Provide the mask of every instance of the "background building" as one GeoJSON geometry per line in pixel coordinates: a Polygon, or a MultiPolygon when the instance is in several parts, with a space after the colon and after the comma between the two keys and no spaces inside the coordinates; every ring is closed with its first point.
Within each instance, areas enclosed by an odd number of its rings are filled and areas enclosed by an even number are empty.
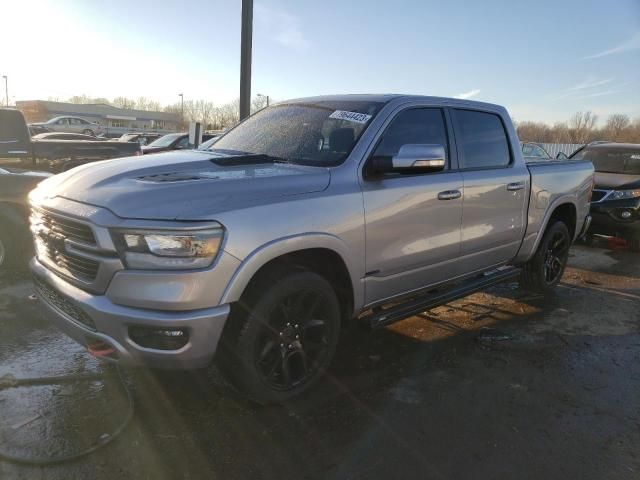
{"type": "Polygon", "coordinates": [[[138,110],[120,108],[105,104],[77,104],[60,102],[36,100],[17,101],[16,106],[24,115],[27,123],[43,122],[58,116],[74,116],[83,118],[91,122],[97,122],[105,128],[105,136],[116,137],[124,133],[135,132],[146,132],[169,133],[177,131],[180,125],[180,115],[175,113],[138,110]]]}

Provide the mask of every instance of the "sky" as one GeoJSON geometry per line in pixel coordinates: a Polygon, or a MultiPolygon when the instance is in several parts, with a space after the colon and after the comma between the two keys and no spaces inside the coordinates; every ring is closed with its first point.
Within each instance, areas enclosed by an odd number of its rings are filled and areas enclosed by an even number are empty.
{"type": "MultiPolygon", "coordinates": [[[[567,120],[574,112],[591,110],[602,118],[614,112],[640,118],[640,0],[482,0],[416,0],[255,0],[254,14],[252,91],[280,100],[311,95],[342,93],[399,93],[462,97],[506,105],[514,119],[552,122],[567,120]]],[[[241,0],[112,0],[101,2],[74,0],[4,0],[0,25],[0,75],[8,75],[10,101],[69,97],[84,94],[94,97],[148,97],[166,104],[177,102],[179,92],[187,99],[206,99],[222,104],[238,97],[241,0]]]]}

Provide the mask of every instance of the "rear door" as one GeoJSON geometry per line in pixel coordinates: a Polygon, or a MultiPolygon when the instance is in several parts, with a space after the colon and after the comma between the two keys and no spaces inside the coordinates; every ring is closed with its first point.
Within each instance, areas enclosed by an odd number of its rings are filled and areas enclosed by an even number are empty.
{"type": "Polygon", "coordinates": [[[462,175],[458,172],[454,153],[450,144],[450,129],[444,109],[413,106],[396,112],[382,133],[368,161],[377,156],[390,157],[395,156],[403,145],[414,144],[439,144],[445,148],[447,164],[444,171],[435,173],[389,174],[372,178],[363,177],[362,183],[365,214],[366,242],[366,302],[370,304],[455,277],[459,273],[460,233],[462,206],[462,175]]]}
{"type": "Polygon", "coordinates": [[[515,257],[522,240],[526,223],[526,213],[529,172],[523,162],[516,162],[515,157],[503,119],[496,113],[487,111],[453,108],[451,112],[460,167],[464,185],[463,189],[464,195],[461,236],[461,254],[463,258],[465,271],[469,273],[476,270],[481,270],[510,260],[515,257]]]}

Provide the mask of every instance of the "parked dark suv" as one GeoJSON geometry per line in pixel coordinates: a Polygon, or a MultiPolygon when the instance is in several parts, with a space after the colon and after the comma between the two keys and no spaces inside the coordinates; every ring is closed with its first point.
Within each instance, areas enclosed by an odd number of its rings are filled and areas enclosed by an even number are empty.
{"type": "Polygon", "coordinates": [[[592,225],[588,233],[617,236],[627,239],[633,251],[640,251],[640,144],[597,143],[588,145],[574,153],[571,158],[591,160],[594,165],[596,173],[593,195],[591,206],[592,225]]]}

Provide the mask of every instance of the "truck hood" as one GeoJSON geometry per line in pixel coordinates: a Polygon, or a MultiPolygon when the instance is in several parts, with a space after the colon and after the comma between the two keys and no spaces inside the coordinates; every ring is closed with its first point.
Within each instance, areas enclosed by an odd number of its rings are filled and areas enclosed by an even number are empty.
{"type": "Polygon", "coordinates": [[[329,184],[330,176],[329,169],[288,164],[265,163],[241,165],[239,160],[232,165],[216,165],[215,160],[234,158],[229,156],[205,151],[173,151],[139,157],[128,157],[87,164],[41,182],[36,194],[39,199],[60,197],[108,209],[118,216],[124,218],[171,220],[213,220],[216,213],[232,209],[242,208],[287,196],[323,191],[329,184]]]}
{"type": "Polygon", "coordinates": [[[599,172],[595,172],[595,188],[610,190],[618,190],[635,189],[640,188],[640,175],[599,172]]]}

